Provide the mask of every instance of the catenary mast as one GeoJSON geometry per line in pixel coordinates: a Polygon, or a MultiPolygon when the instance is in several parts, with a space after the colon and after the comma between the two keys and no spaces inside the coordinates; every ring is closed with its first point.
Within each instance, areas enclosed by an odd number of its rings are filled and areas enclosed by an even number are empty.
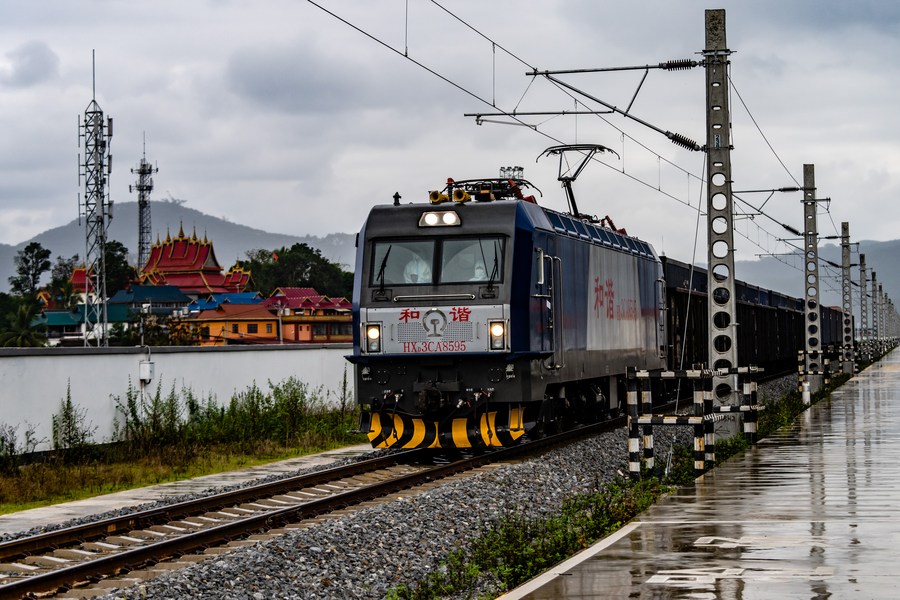
{"type": "MultiPolygon", "coordinates": [[[[726,45],[725,12],[722,8],[705,10],[706,47],[703,52],[706,71],[707,125],[707,207],[709,292],[708,297],[709,365],[713,370],[738,368],[737,339],[737,299],[735,293],[731,153],[728,68],[731,52],[726,45]]],[[[722,404],[736,404],[738,388],[735,374],[714,377],[716,400],[722,404]]],[[[728,437],[736,432],[736,424],[732,421],[719,426],[728,437]]]]}

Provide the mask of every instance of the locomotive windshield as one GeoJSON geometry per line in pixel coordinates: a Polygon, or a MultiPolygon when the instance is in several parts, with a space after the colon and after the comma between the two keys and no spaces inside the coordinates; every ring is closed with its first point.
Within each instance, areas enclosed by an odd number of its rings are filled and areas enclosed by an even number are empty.
{"type": "Polygon", "coordinates": [[[498,282],[502,280],[503,240],[500,236],[482,236],[475,238],[443,238],[408,240],[385,240],[373,242],[371,286],[396,285],[425,285],[473,282],[498,282]]]}

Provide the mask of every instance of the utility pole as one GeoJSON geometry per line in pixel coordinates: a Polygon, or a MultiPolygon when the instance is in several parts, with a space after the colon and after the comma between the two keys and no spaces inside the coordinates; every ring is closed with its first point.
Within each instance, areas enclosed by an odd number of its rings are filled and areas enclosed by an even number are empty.
{"type": "Polygon", "coordinates": [[[897,312],[892,299],[888,299],[889,311],[887,317],[886,331],[892,345],[896,344],[897,332],[897,312]]]}
{"type": "MultiPolygon", "coordinates": [[[[734,270],[733,213],[728,71],[730,52],[726,45],[725,11],[721,9],[705,10],[706,47],[703,53],[706,72],[707,126],[707,175],[708,287],[709,365],[711,369],[734,369],[738,367],[736,325],[736,306],[734,270]]],[[[737,375],[715,376],[713,383],[717,401],[721,404],[737,404],[737,375]]],[[[723,433],[728,437],[737,433],[737,425],[734,419],[729,419],[723,433]]]]}
{"type": "Polygon", "coordinates": [[[887,333],[885,327],[885,308],[886,310],[885,296],[883,290],[883,285],[879,283],[878,286],[877,300],[878,304],[878,350],[879,354],[883,353],[885,349],[885,341],[887,337],[887,333]]]}
{"type": "Polygon", "coordinates": [[[860,328],[859,342],[860,352],[868,362],[871,358],[868,347],[868,308],[867,275],[865,254],[860,253],[860,328]]]}
{"type": "Polygon", "coordinates": [[[872,317],[871,342],[873,349],[873,355],[879,355],[879,336],[880,334],[878,324],[878,291],[877,274],[874,270],[872,273],[872,293],[871,291],[872,317]]]}
{"type": "Polygon", "coordinates": [[[823,356],[820,339],[820,310],[818,241],[817,224],[817,203],[814,164],[804,164],[803,204],[804,212],[805,273],[804,277],[806,326],[805,342],[804,381],[808,383],[810,393],[814,394],[822,388],[824,383],[823,356]]]}
{"type": "Polygon", "coordinates": [[[853,374],[855,365],[854,348],[854,338],[851,286],[851,254],[848,222],[842,222],[841,227],[842,271],[842,302],[843,316],[842,372],[846,374],[853,374]]]}

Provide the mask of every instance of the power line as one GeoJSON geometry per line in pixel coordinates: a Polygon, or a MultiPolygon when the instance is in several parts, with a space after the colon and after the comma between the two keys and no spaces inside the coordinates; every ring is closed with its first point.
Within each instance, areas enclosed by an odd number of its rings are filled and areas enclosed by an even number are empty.
{"type": "MultiPolygon", "coordinates": [[[[506,111],[493,105],[492,102],[409,56],[407,52],[401,52],[376,36],[329,10],[313,0],[307,0],[307,2],[366,37],[394,53],[408,60],[417,66],[460,91],[482,103],[496,109],[501,114],[532,130],[557,144],[564,144],[563,140],[557,138],[520,119],[514,111],[506,111]]],[[[621,173],[630,179],[658,192],[667,197],[698,211],[689,201],[684,201],[670,193],[666,192],[639,178],[598,159],[593,160],[621,173]]],[[[605,119],[601,120],[661,160],[682,171],[691,177],[699,178],[651,149],[605,119]]],[[[523,64],[529,64],[475,28],[466,23],[468,27],[523,64]]],[[[461,18],[457,16],[435,2],[436,5],[459,21],[465,23],[461,18]]],[[[576,100],[571,94],[566,94],[576,100]]]]}
{"type": "Polygon", "coordinates": [[[741,104],[762,138],[782,167],[788,175],[798,187],[802,187],[801,185],[786,166],[762,130],[752,113],[749,109],[735,85],[733,79],[728,74],[729,86],[734,92],[741,104]]]}
{"type": "MultiPolygon", "coordinates": [[[[531,82],[512,111],[507,111],[496,107],[496,103],[485,98],[421,62],[409,56],[408,47],[402,52],[381,39],[330,10],[313,0],[306,0],[310,4],[376,43],[401,56],[439,79],[480,102],[495,109],[498,113],[558,144],[565,142],[538,128],[551,119],[534,126],[521,119],[517,109],[531,88],[531,82]]],[[[494,50],[498,49],[520,63],[534,70],[535,68],[531,63],[510,50],[470,23],[435,0],[431,0],[432,4],[485,40],[491,43],[494,50]]],[[[619,133],[622,140],[628,139],[653,156],[687,175],[689,179],[694,179],[704,184],[702,178],[674,163],[611,122],[601,114],[591,110],[591,113],[619,133]]],[[[702,214],[702,206],[693,206],[689,199],[686,201],[636,176],[626,172],[624,166],[620,168],[595,157],[592,160],[620,173],[633,181],[643,185],[702,214]]],[[[796,184],[795,179],[771,144],[736,88],[729,74],[729,81],[731,86],[760,135],[784,169],[796,184]]],[[[585,105],[558,83],[550,80],[553,86],[573,100],[578,105],[585,105]]],[[[761,210],[756,211],[793,233],[797,230],[788,226],[761,210]]],[[[758,224],[754,223],[760,230],[773,237],[777,236],[758,224]]],[[[755,210],[753,206],[742,199],[737,199],[755,210]]]]}

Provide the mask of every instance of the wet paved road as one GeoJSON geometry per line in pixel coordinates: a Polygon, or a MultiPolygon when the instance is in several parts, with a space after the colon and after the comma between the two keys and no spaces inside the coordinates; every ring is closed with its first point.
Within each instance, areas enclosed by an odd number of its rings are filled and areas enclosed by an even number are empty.
{"type": "Polygon", "coordinates": [[[622,531],[503,598],[536,600],[598,598],[705,599],[900,599],[900,353],[897,349],[802,415],[791,428],[783,430],[658,504],[622,531]]]}

